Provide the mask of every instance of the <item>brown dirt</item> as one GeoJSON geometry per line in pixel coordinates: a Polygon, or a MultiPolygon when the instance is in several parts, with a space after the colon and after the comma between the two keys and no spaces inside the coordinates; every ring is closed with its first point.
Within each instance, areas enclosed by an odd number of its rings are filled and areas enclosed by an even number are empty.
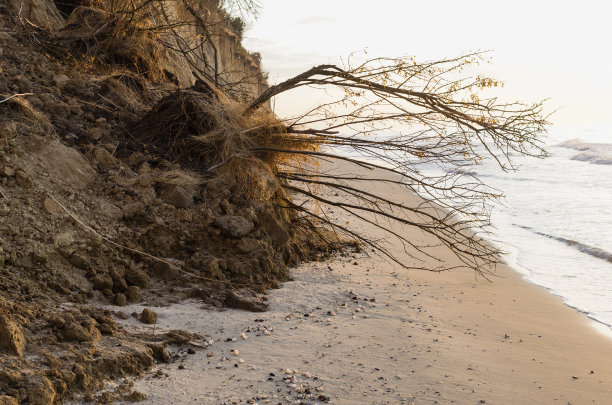
{"type": "MultiPolygon", "coordinates": [[[[16,93],[34,93],[0,104],[0,333],[0,403],[52,404],[71,399],[108,403],[118,399],[137,400],[142,398],[123,377],[142,373],[158,361],[173,361],[164,348],[169,344],[185,345],[202,337],[179,331],[163,335],[134,335],[118,327],[114,317],[126,317],[120,307],[130,302],[158,305],[195,297],[215,306],[229,305],[254,310],[265,309],[265,293],[289,277],[288,265],[326,254],[326,249],[293,230],[292,217],[283,212],[270,193],[266,199],[250,200],[235,189],[240,185],[189,165],[190,171],[159,148],[160,142],[144,143],[130,131],[143,122],[154,105],[178,91],[175,84],[167,81],[153,82],[122,67],[96,65],[62,51],[53,37],[17,21],[4,4],[0,4],[0,99],[16,93]],[[102,390],[108,378],[118,382],[114,390],[102,390]]],[[[213,102],[219,102],[211,93],[194,87],[189,94],[213,102]]],[[[269,172],[254,173],[271,190],[277,180],[269,172]]]]}

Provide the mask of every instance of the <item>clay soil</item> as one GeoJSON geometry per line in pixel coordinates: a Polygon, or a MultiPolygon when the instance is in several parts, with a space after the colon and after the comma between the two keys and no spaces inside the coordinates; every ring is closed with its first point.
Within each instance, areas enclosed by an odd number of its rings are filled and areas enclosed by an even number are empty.
{"type": "MultiPolygon", "coordinates": [[[[159,142],[143,143],[136,128],[144,128],[155,105],[178,91],[172,81],[149,81],[147,77],[117,66],[99,65],[70,52],[70,48],[53,42],[47,34],[17,20],[0,4],[0,100],[18,93],[29,93],[0,104],[0,404],[26,403],[41,404],[62,403],[69,399],[106,403],[118,400],[141,400],[145,395],[134,391],[128,376],[140,375],[157,363],[173,362],[180,351],[204,349],[207,344],[200,335],[174,329],[160,334],[127,332],[116,321],[131,318],[144,323],[155,323],[155,312],[130,313],[123,310],[127,303],[156,307],[195,298],[213,307],[229,306],[265,312],[267,291],[289,278],[288,266],[326,254],[325,248],[302,239],[292,229],[292,218],[280,212],[271,199],[245,199],[233,185],[164,154],[159,142]]],[[[212,97],[196,88],[188,90],[198,97],[212,97]]],[[[266,187],[274,190],[275,178],[269,178],[266,187]]]]}

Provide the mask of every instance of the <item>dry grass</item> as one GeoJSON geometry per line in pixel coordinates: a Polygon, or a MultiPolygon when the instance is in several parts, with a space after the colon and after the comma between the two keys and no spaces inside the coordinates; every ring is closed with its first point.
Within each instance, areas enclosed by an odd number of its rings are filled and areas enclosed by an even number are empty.
{"type": "Polygon", "coordinates": [[[111,1],[91,5],[94,7],[82,6],[76,7],[67,20],[66,25],[59,34],[57,40],[67,45],[72,52],[83,55],[99,64],[104,64],[122,66],[138,73],[146,75],[150,80],[159,80],[165,77],[161,55],[163,51],[162,47],[158,41],[157,29],[154,23],[159,16],[152,10],[153,3],[149,6],[135,12],[125,12],[131,9],[126,2],[111,1]]]}

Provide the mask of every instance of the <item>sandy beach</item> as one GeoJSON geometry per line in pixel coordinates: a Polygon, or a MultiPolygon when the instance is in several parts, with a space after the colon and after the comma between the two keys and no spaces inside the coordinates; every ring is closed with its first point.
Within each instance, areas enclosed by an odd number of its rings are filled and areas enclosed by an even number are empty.
{"type": "MultiPolygon", "coordinates": [[[[207,308],[196,300],[154,309],[159,317],[156,329],[181,328],[203,334],[211,345],[205,348],[174,353],[181,360],[168,364],[158,364],[153,372],[136,381],[135,388],[148,395],[147,403],[265,403],[404,404],[585,404],[589,403],[608,404],[612,402],[612,339],[595,329],[593,322],[545,290],[523,280],[522,276],[507,266],[500,266],[491,283],[467,271],[453,271],[439,274],[425,271],[408,271],[379,257],[353,252],[326,262],[305,264],[293,270],[293,280],[268,294],[269,312],[258,314],[236,310],[207,308]],[[302,399],[313,394],[317,401],[302,399]]],[[[416,196],[400,190],[370,184],[380,194],[401,193],[403,201],[415,201],[416,196]]],[[[375,237],[377,230],[364,223],[352,225],[375,237]]],[[[127,328],[153,328],[128,320],[123,325],[127,328]]],[[[126,312],[142,311],[143,305],[126,307],[126,312]]],[[[441,250],[439,255],[449,261],[456,260],[441,250]]],[[[404,251],[395,247],[394,254],[400,256],[404,251]]],[[[424,239],[416,231],[411,237],[424,239]]],[[[406,256],[406,263],[416,263],[406,256]]]]}

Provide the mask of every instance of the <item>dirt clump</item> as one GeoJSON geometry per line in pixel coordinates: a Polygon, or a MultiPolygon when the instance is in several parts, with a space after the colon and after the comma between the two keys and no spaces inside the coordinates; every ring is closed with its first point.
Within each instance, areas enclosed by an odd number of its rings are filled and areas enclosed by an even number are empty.
{"type": "Polygon", "coordinates": [[[153,311],[147,308],[145,308],[140,315],[140,322],[144,323],[145,324],[155,324],[157,321],[157,314],[153,311]]]}
{"type": "Polygon", "coordinates": [[[13,322],[5,315],[0,315],[0,350],[5,350],[3,351],[22,357],[25,350],[26,341],[20,327],[13,322]]]}

